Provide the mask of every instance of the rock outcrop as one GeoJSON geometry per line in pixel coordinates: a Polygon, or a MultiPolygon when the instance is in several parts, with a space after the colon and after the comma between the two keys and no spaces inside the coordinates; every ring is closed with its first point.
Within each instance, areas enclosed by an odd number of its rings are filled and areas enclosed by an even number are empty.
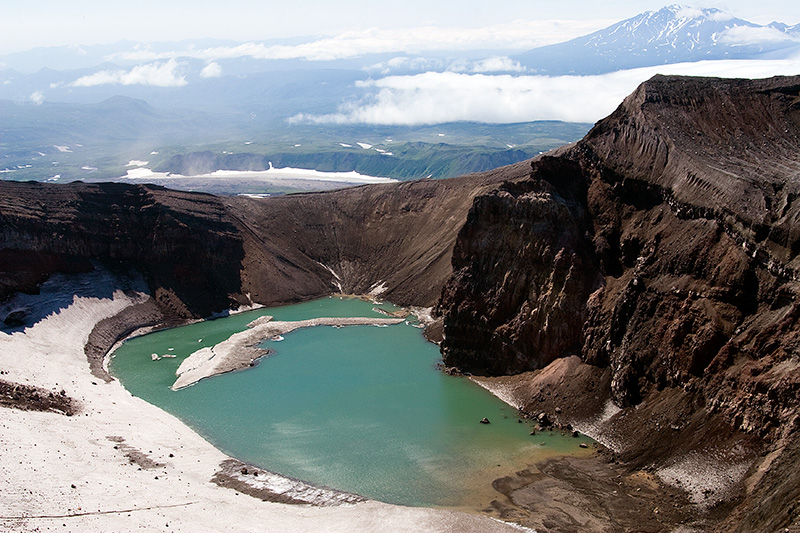
{"type": "Polygon", "coordinates": [[[244,255],[242,238],[236,226],[225,218],[224,203],[209,195],[185,194],[154,187],[135,187],[112,183],[90,185],[78,183],[54,187],[48,184],[1,182],[0,190],[0,300],[15,290],[32,291],[53,272],[76,272],[93,270],[93,261],[99,261],[111,268],[134,268],[143,274],[165,315],[174,317],[205,316],[216,310],[237,305],[236,295],[240,292],[239,273],[244,255]]]}
{"type": "Polygon", "coordinates": [[[445,288],[437,310],[444,315],[445,341],[443,345],[444,363],[472,372],[487,372],[491,374],[515,373],[545,366],[555,359],[580,350],[587,298],[603,281],[587,235],[592,229],[589,213],[582,200],[586,195],[586,184],[577,165],[552,158],[540,160],[536,179],[504,184],[498,189],[476,199],[454,249],[453,262],[454,274],[445,288]]]}

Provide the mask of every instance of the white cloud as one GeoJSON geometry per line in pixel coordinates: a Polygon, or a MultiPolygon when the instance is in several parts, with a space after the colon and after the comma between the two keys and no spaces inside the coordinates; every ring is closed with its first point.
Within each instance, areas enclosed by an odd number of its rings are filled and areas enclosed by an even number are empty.
{"type": "Polygon", "coordinates": [[[710,20],[720,22],[724,22],[735,19],[734,15],[728,12],[724,11],[718,11],[706,16],[710,20]]]}
{"type": "Polygon", "coordinates": [[[690,19],[703,17],[704,15],[703,11],[698,8],[687,6],[680,6],[675,13],[676,16],[680,18],[686,18],[690,19]]]}
{"type": "Polygon", "coordinates": [[[586,21],[564,20],[518,20],[507,24],[470,28],[444,28],[433,26],[386,30],[374,28],[346,32],[295,45],[267,45],[263,43],[253,42],[235,46],[176,50],[157,52],[147,49],[140,49],[110,56],[108,60],[148,61],[180,57],[191,57],[210,61],[220,59],[246,57],[258,59],[303,59],[317,61],[350,58],[376,53],[442,51],[485,49],[497,49],[522,51],[545,45],[564,41],[596,30],[613,23],[613,20],[590,20],[586,21]]]}
{"type": "Polygon", "coordinates": [[[477,62],[473,64],[471,71],[475,73],[504,72],[516,72],[520,73],[525,71],[526,69],[517,62],[506,56],[500,57],[499,56],[485,59],[477,62]]]}
{"type": "Polygon", "coordinates": [[[120,70],[106,70],[82,77],[69,85],[76,87],[87,87],[101,85],[145,85],[163,87],[174,87],[186,85],[185,77],[179,74],[180,65],[176,60],[172,59],[163,63],[157,62],[149,64],[135,66],[130,71],[120,70]]]}
{"type": "Polygon", "coordinates": [[[604,91],[599,78],[523,76],[519,77],[508,75],[491,76],[483,74],[445,73],[426,73],[413,76],[396,76],[362,83],[358,85],[375,91],[363,101],[343,105],[337,114],[318,116],[297,116],[293,120],[329,123],[415,124],[460,121],[476,121],[496,123],[513,122],[541,119],[557,119],[583,122],[586,116],[601,108],[605,114],[611,111],[606,103],[613,98],[617,103],[620,99],[617,92],[610,96],[604,91]],[[560,99],[567,105],[553,106],[560,99]],[[597,86],[590,90],[589,85],[597,86]]]}
{"type": "Polygon", "coordinates": [[[596,76],[524,76],[472,74],[449,72],[390,77],[357,83],[369,93],[362,100],[343,104],[335,115],[298,115],[289,120],[293,122],[394,124],[398,125],[427,124],[457,121],[478,121],[492,123],[505,123],[541,120],[558,120],[580,122],[594,122],[609,114],[642,82],[657,74],[754,78],[800,73],[800,58],[792,60],[766,61],[706,61],[627,70],[596,76]]]}
{"type": "Polygon", "coordinates": [[[394,71],[411,71],[422,72],[434,70],[443,70],[446,64],[443,60],[420,57],[409,57],[399,56],[377,64],[371,65],[365,68],[366,71],[379,73],[382,75],[387,75],[394,71]]]}
{"type": "Polygon", "coordinates": [[[413,72],[443,71],[477,73],[490,73],[494,72],[501,73],[520,73],[525,72],[526,68],[507,56],[496,56],[476,61],[472,61],[465,59],[453,59],[445,60],[436,58],[418,57],[408,57],[400,56],[366,67],[365,71],[378,73],[384,76],[399,72],[405,74],[413,72]]]}
{"type": "Polygon", "coordinates": [[[41,105],[44,101],[44,95],[41,91],[37,91],[33,93],[29,97],[31,101],[32,102],[37,105],[41,105]]]}
{"type": "Polygon", "coordinates": [[[222,72],[222,68],[219,64],[215,62],[211,62],[202,69],[200,73],[200,77],[205,78],[210,78],[217,77],[221,76],[222,72]]]}
{"type": "Polygon", "coordinates": [[[798,39],[775,28],[764,27],[734,26],[720,34],[718,43],[728,45],[755,45],[796,41],[798,39]]]}

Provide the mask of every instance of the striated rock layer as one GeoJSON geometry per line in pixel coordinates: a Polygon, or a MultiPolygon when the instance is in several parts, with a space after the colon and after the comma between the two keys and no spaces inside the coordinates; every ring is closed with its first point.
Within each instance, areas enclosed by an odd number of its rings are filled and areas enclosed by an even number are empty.
{"type": "Polygon", "coordinates": [[[721,529],[768,530],[798,522],[800,487],[786,466],[769,469],[777,457],[796,457],[800,384],[800,201],[800,77],[759,80],[696,79],[658,76],[643,84],[579,143],[533,161],[530,177],[477,197],[455,244],[452,275],[436,308],[444,319],[444,364],[483,374],[500,375],[544,368],[556,358],[580,356],[580,371],[569,371],[545,383],[536,371],[515,382],[517,403],[533,413],[557,407],[562,419],[575,422],[593,410],[604,425],[600,433],[617,436],[620,456],[630,464],[652,468],[676,483],[695,467],[695,477],[712,477],[733,464],[724,487],[699,484],[700,499],[718,520],[731,516],[721,529]],[[702,468],[681,461],[695,453],[702,468]],[[735,513],[728,515],[735,500],[746,501],[735,513]],[[608,413],[607,399],[617,407],[608,413]]]}

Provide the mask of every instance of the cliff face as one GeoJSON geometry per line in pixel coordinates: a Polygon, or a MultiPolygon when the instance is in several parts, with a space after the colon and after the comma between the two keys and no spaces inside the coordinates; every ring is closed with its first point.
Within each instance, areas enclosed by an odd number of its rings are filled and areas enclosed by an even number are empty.
{"type": "MultiPolygon", "coordinates": [[[[749,81],[657,77],[644,84],[578,144],[532,162],[531,177],[477,198],[455,245],[454,272],[437,307],[444,320],[443,356],[446,364],[497,375],[543,368],[556,358],[577,355],[592,371],[563,378],[586,379],[587,390],[607,372],[611,383],[606,393],[594,396],[598,411],[606,396],[623,410],[608,423],[620,435],[627,435],[632,445],[619,449],[634,464],[666,465],[677,449],[703,451],[711,441],[755,449],[761,443],[778,455],[797,434],[800,399],[800,276],[797,271],[800,242],[800,77],[749,81]]],[[[555,405],[533,377],[520,397],[523,405],[534,412],[555,405]]],[[[774,470],[771,494],[783,491],[773,510],[792,505],[797,495],[774,470]]],[[[791,523],[792,516],[782,515],[769,523],[770,527],[791,523]]],[[[547,387],[548,396],[568,387],[547,387]]],[[[564,419],[577,410],[566,408],[564,419]]],[[[585,404],[592,398],[573,398],[585,404]]]]}
{"type": "Polygon", "coordinates": [[[29,183],[0,182],[0,302],[14,291],[32,291],[53,272],[89,272],[97,261],[111,268],[132,268],[142,273],[163,315],[168,319],[202,317],[250,302],[271,305],[322,297],[334,292],[382,294],[398,303],[432,305],[449,275],[452,246],[474,196],[503,180],[525,176],[526,163],[488,174],[479,174],[456,180],[427,180],[383,186],[368,186],[320,194],[298,195],[262,200],[170,191],[161,187],[114,184],[74,184],[59,186],[29,183]]]}
{"type": "Polygon", "coordinates": [[[581,168],[570,161],[548,158],[537,164],[537,179],[505,184],[489,194],[476,198],[466,223],[459,234],[453,254],[454,275],[447,283],[436,311],[444,314],[445,339],[443,352],[445,364],[471,371],[505,374],[544,367],[555,359],[580,350],[582,326],[586,318],[585,303],[589,296],[602,283],[597,262],[586,236],[592,226],[585,204],[586,183],[581,176],[581,168]]]}
{"type": "Polygon", "coordinates": [[[713,405],[744,429],[768,432],[784,422],[777,409],[746,412],[741,401],[728,402],[722,390],[738,395],[747,390],[769,403],[756,389],[765,388],[763,370],[788,359],[797,350],[798,280],[800,167],[800,78],[759,81],[709,80],[658,77],[646,83],[574,147],[533,162],[530,178],[477,198],[455,246],[454,275],[448,283],[438,307],[444,318],[446,339],[443,345],[445,363],[502,374],[540,368],[558,357],[578,354],[588,363],[613,369],[612,396],[621,407],[636,404],[653,388],[676,387],[701,381],[713,405]]]}
{"type": "Polygon", "coordinates": [[[94,185],[77,184],[55,187],[42,184],[3,182],[0,211],[0,300],[14,290],[31,291],[52,273],[58,271],[84,271],[93,269],[92,261],[100,261],[109,266],[133,267],[143,273],[165,313],[176,317],[203,316],[222,307],[236,305],[240,264],[244,255],[242,241],[235,226],[225,219],[222,203],[211,196],[176,193],[159,188],[135,187],[110,183],[94,185]]]}

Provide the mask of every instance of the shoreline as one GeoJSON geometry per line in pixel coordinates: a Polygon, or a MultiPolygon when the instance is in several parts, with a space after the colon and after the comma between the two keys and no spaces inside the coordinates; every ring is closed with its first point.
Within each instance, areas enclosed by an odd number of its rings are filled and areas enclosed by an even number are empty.
{"type": "MultiPolygon", "coordinates": [[[[395,531],[518,531],[518,527],[481,516],[448,510],[403,507],[372,501],[329,506],[276,504],[211,482],[230,459],[175,417],[128,393],[117,380],[106,382],[92,373],[84,350],[92,331],[99,322],[113,318],[147,295],[119,291],[112,275],[104,273],[107,291],[75,297],[67,284],[56,287],[70,297],[70,304],[45,310],[44,317],[22,331],[0,332],[0,366],[4,380],[59,394],[61,390],[77,403],[77,411],[71,416],[51,411],[33,411],[3,405],[0,426],[0,491],[3,509],[0,526],[5,531],[192,531],[373,531],[380,528],[395,531]]],[[[30,296],[31,306],[39,298],[30,296]]]]}
{"type": "Polygon", "coordinates": [[[260,358],[269,352],[257,345],[267,339],[273,339],[297,329],[319,326],[327,326],[338,327],[360,325],[393,325],[403,322],[404,318],[342,317],[326,317],[295,321],[273,321],[271,316],[261,316],[247,325],[248,329],[234,334],[227,339],[213,346],[200,349],[191,354],[184,360],[176,371],[177,377],[171,388],[177,390],[190,386],[201,380],[217,375],[250,367],[260,358]]]}

